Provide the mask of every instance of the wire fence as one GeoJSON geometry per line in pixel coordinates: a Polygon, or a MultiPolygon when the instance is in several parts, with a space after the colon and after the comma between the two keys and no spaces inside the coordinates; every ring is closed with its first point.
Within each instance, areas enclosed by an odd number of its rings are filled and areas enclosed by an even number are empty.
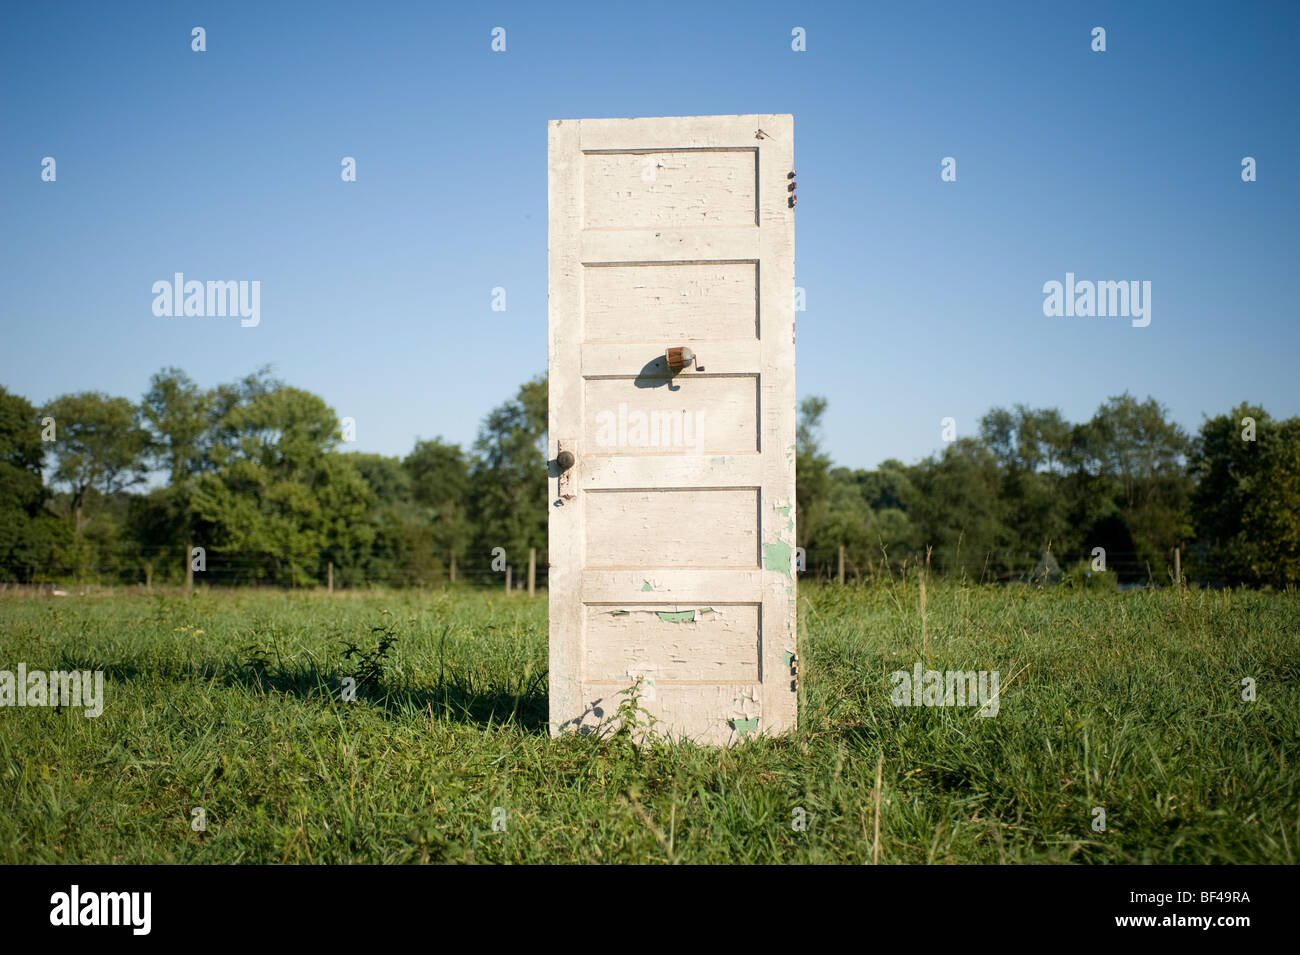
{"type": "Polygon", "coordinates": [[[957,578],[976,583],[1053,582],[1066,578],[1110,575],[1121,584],[1147,583],[1157,585],[1188,577],[1186,572],[1195,568],[1182,566],[1185,556],[1178,547],[1161,556],[1129,550],[1070,552],[993,550],[973,552],[969,549],[955,554],[944,549],[897,551],[887,554],[881,551],[869,552],[845,546],[813,548],[803,553],[803,567],[798,569],[801,581],[832,583],[870,583],[877,580],[912,576],[923,569],[936,577],[957,578]]]}
{"type": "Polygon", "coordinates": [[[508,588],[513,591],[545,588],[548,569],[544,550],[530,549],[517,556],[498,548],[481,553],[424,552],[402,558],[393,555],[351,554],[282,555],[225,551],[197,546],[133,547],[109,558],[78,560],[71,554],[64,567],[30,569],[30,583],[0,582],[0,592],[24,589],[46,590],[124,587],[147,589],[261,587],[287,590],[300,589],[349,590],[373,588],[437,589],[452,586],[485,588],[508,588]]]}
{"type": "MultiPolygon", "coordinates": [[[[0,592],[28,590],[39,592],[116,588],[145,590],[254,588],[341,591],[383,588],[435,590],[456,587],[533,594],[547,587],[549,562],[544,548],[515,556],[498,549],[477,553],[428,552],[402,562],[360,554],[336,559],[327,554],[294,557],[161,547],[131,550],[109,563],[92,563],[50,574],[34,573],[32,584],[0,583],[0,592]]],[[[1162,560],[1134,551],[1072,553],[991,551],[982,554],[911,551],[899,554],[869,553],[846,546],[794,550],[792,572],[803,583],[821,585],[864,585],[913,577],[922,570],[937,578],[954,578],[973,583],[1054,582],[1110,575],[1118,584],[1158,586],[1189,578],[1177,548],[1162,560]]]]}

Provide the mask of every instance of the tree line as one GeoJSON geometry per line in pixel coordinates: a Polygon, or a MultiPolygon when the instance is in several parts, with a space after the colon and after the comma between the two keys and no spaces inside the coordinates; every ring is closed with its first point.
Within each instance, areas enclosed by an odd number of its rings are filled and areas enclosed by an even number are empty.
{"type": "Polygon", "coordinates": [[[177,583],[194,548],[202,548],[202,579],[214,583],[312,586],[325,582],[330,566],[337,586],[426,586],[493,569],[491,551],[499,546],[512,563],[546,544],[545,481],[546,384],[542,377],[526,382],[514,397],[488,413],[470,450],[438,438],[417,441],[405,458],[346,451],[341,421],[321,397],[277,380],[266,367],[234,383],[203,390],[180,369],[166,368],[154,375],[140,402],[89,392],[61,396],[40,409],[0,387],[0,505],[4,529],[0,538],[0,579],[24,582],[92,580],[104,583],[177,583]]]}
{"type": "Polygon", "coordinates": [[[816,396],[801,402],[797,440],[798,538],[808,555],[806,572],[827,577],[842,545],[847,563],[870,575],[901,571],[906,563],[928,562],[935,571],[978,581],[1024,579],[1053,566],[1076,581],[1162,584],[1172,580],[1175,551],[1183,578],[1213,584],[1284,587],[1300,582],[1300,417],[1274,421],[1261,407],[1245,404],[1203,422],[1196,435],[1188,435],[1153,398],[1140,401],[1128,393],[1104,401],[1089,421],[1071,424],[1057,409],[994,408],[983,416],[974,435],[953,439],[939,452],[912,466],[890,459],[874,470],[837,468],[821,450],[819,431],[826,403],[816,396]]]}
{"type": "MultiPolygon", "coordinates": [[[[486,580],[506,562],[521,568],[531,547],[546,567],[546,379],[539,375],[485,416],[469,449],[438,438],[418,440],[403,458],[347,451],[343,424],[321,397],[278,380],[267,367],[229,384],[203,389],[178,368],[155,373],[139,402],[91,391],[61,396],[40,409],[0,386],[0,580],[21,582],[178,583],[194,548],[203,549],[202,579],[217,584],[321,585],[331,572],[336,586],[434,586],[458,580],[486,580]]],[[[797,448],[798,542],[805,555],[804,578],[835,577],[842,563],[854,577],[872,578],[924,562],[935,572],[986,581],[1029,576],[1048,562],[1084,579],[1130,582],[1169,580],[1176,548],[1186,576],[1207,582],[1282,587],[1300,582],[1300,417],[1274,421],[1262,408],[1245,404],[1204,422],[1195,436],[1186,434],[1156,401],[1124,394],[1106,401],[1088,422],[1070,423],[1055,409],[993,408],[981,420],[976,434],[949,441],[941,451],[911,466],[892,459],[871,470],[836,467],[822,449],[823,398],[806,398],[800,406],[797,448]]]]}

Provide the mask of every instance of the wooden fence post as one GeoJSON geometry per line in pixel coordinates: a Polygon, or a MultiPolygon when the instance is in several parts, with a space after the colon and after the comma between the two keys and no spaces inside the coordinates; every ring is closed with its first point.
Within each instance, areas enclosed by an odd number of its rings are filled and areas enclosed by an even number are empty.
{"type": "Polygon", "coordinates": [[[192,554],[193,548],[192,543],[187,543],[185,547],[185,569],[186,573],[185,580],[185,593],[188,595],[192,593],[193,585],[193,567],[192,554]]]}
{"type": "Polygon", "coordinates": [[[334,593],[334,566],[332,561],[328,561],[328,593],[334,593]]]}
{"type": "Polygon", "coordinates": [[[529,553],[528,576],[528,595],[532,598],[535,594],[536,560],[536,548],[530,548],[529,553]]]}
{"type": "Polygon", "coordinates": [[[453,552],[450,557],[449,572],[451,585],[456,583],[456,557],[453,552]]]}
{"type": "Polygon", "coordinates": [[[1180,548],[1176,547],[1174,550],[1175,582],[1177,585],[1181,585],[1181,571],[1180,548]]]}
{"type": "Polygon", "coordinates": [[[507,565],[505,569],[505,587],[506,595],[510,597],[512,582],[512,569],[511,565],[507,565]]]}
{"type": "Polygon", "coordinates": [[[844,545],[840,545],[838,549],[838,560],[837,579],[839,584],[842,585],[845,583],[845,549],[844,545]]]}

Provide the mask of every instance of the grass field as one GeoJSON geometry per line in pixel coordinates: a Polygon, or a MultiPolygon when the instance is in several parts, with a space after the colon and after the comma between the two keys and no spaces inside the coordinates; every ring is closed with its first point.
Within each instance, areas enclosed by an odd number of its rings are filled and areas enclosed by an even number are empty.
{"type": "Polygon", "coordinates": [[[1300,845],[1300,596],[1167,590],[1121,594],[932,584],[925,601],[912,583],[863,589],[805,587],[801,596],[801,729],[791,738],[752,740],[726,751],[679,745],[638,748],[626,737],[549,739],[546,730],[546,601],[475,593],[382,592],[346,595],[269,592],[0,599],[0,669],[103,669],[108,703],[99,718],[47,708],[0,709],[0,861],[8,863],[341,862],[1295,863],[1300,845]],[[889,673],[923,660],[931,668],[1000,671],[1002,688],[997,716],[981,719],[972,708],[894,707],[889,673]],[[386,630],[397,638],[379,684],[363,685],[357,702],[340,701],[340,676],[358,671],[342,643],[372,650],[386,630]],[[191,829],[193,808],[202,806],[207,831],[191,829]],[[1241,699],[1245,677],[1256,680],[1256,701],[1241,699]],[[1094,806],[1105,809],[1106,831],[1093,831],[1094,806]],[[806,831],[791,825],[805,811],[806,831]]]}

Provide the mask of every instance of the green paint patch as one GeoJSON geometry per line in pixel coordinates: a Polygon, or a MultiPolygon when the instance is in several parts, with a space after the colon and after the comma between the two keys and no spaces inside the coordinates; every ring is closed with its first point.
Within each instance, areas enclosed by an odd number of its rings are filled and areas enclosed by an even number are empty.
{"type": "Polygon", "coordinates": [[[777,509],[778,513],[787,518],[786,530],[793,530],[794,520],[792,515],[793,505],[788,505],[777,509]]]}
{"type": "Polygon", "coordinates": [[[644,581],[643,586],[641,589],[644,592],[652,592],[653,588],[649,581],[644,581]]]}
{"type": "Polygon", "coordinates": [[[793,665],[794,655],[790,650],[783,653],[782,658],[785,666],[788,668],[793,665]]]}
{"type": "Polygon", "coordinates": [[[669,612],[658,612],[657,615],[662,621],[675,623],[690,622],[694,620],[696,611],[692,610],[687,611],[669,612]]]}
{"type": "Polygon", "coordinates": [[[792,549],[790,545],[781,541],[764,544],[764,565],[765,569],[782,573],[786,578],[791,578],[792,554],[792,549]]]}
{"type": "Polygon", "coordinates": [[[759,719],[757,717],[749,719],[733,719],[730,721],[733,728],[739,735],[746,736],[757,731],[759,719]]]}

